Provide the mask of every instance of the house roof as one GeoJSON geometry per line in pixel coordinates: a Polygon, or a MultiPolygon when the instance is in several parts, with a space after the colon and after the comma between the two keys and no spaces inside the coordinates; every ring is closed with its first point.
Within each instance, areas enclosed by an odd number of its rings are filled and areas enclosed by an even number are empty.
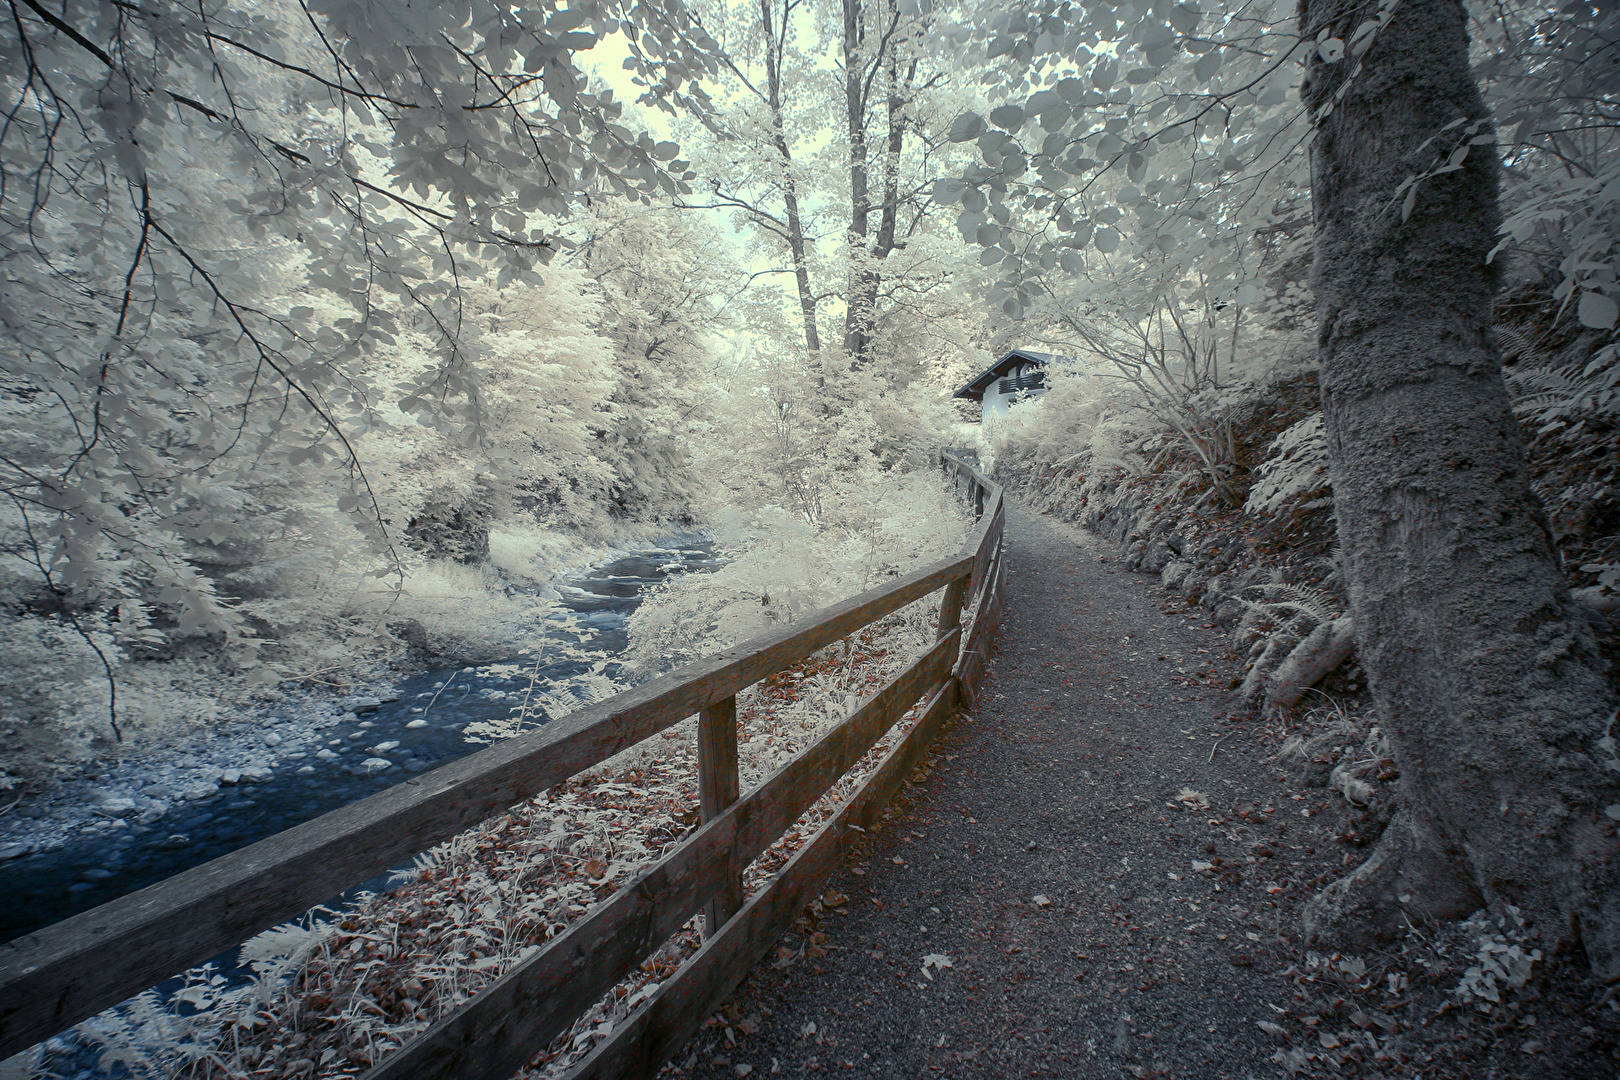
{"type": "Polygon", "coordinates": [[[952,396],[981,402],[984,392],[997,380],[1006,376],[1014,366],[1032,363],[1040,367],[1059,362],[1067,362],[1071,359],[1061,355],[1022,349],[1008,352],[1003,358],[956,391],[952,396]]]}

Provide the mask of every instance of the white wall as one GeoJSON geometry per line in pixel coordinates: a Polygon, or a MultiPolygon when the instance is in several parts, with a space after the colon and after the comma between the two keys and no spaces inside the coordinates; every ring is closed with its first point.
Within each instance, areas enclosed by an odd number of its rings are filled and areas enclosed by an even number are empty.
{"type": "MultiPolygon", "coordinates": [[[[984,421],[1005,414],[1013,403],[1020,399],[1020,393],[1003,395],[998,391],[1002,379],[998,378],[985,390],[982,399],[984,421]]],[[[1009,371],[1004,378],[1015,379],[1042,370],[1041,365],[1031,364],[1019,364],[1009,371]]],[[[1045,394],[1045,388],[1024,393],[1024,401],[1045,394]]]]}

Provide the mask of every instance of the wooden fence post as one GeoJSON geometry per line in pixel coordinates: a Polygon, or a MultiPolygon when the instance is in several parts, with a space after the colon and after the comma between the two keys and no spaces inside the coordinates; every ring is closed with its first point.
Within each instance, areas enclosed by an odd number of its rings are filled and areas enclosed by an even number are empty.
{"type": "MultiPolygon", "coordinates": [[[[701,711],[698,726],[698,761],[701,820],[706,823],[718,816],[740,796],[736,715],[736,697],[732,695],[701,711]]],[[[705,937],[714,935],[742,906],[742,867],[731,861],[726,864],[722,887],[705,908],[705,937]]]]}
{"type": "Polygon", "coordinates": [[[936,640],[942,639],[955,629],[959,628],[966,584],[966,579],[960,577],[946,585],[942,593],[936,640]]]}

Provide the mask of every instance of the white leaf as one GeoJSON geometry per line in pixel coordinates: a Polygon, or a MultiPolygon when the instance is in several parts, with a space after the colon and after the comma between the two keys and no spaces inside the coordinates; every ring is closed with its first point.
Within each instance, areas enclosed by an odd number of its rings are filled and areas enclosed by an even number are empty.
{"type": "Polygon", "coordinates": [[[1353,33],[1350,39],[1349,46],[1352,54],[1359,57],[1370,47],[1373,42],[1375,34],[1381,24],[1375,19],[1370,19],[1362,22],[1353,33]]]}
{"type": "Polygon", "coordinates": [[[986,129],[985,121],[976,113],[968,112],[958,117],[954,122],[948,134],[948,138],[953,142],[965,142],[978,138],[986,129]]]}
{"type": "Polygon", "coordinates": [[[990,114],[990,120],[998,127],[1010,132],[1016,131],[1024,125],[1025,115],[1023,109],[1016,105],[1008,104],[994,109],[990,114]]]}
{"type": "Polygon", "coordinates": [[[1184,5],[1176,5],[1166,16],[1167,21],[1178,31],[1184,34],[1191,34],[1196,27],[1201,17],[1201,13],[1184,5]]]}
{"type": "Polygon", "coordinates": [[[1578,317],[1580,322],[1587,327],[1606,329],[1613,327],[1620,312],[1614,299],[1600,293],[1588,290],[1583,292],[1578,307],[1578,317]]]}

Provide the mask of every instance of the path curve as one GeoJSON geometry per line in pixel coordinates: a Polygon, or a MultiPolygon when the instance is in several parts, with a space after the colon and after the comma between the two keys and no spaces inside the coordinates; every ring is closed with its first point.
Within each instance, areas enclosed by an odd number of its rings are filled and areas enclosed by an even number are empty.
{"type": "Polygon", "coordinates": [[[690,1076],[800,1076],[823,1071],[880,1077],[1137,1076],[1236,1077],[1273,1074],[1275,1045],[1257,1025],[1288,999],[1265,954],[1294,928],[1274,882],[1308,838],[1287,835],[1295,804],[1265,809],[1280,790],[1249,730],[1231,718],[1226,638],[1163,611],[1140,577],[1116,567],[1116,546],[1008,502],[1009,610],[980,715],[957,722],[929,776],[830,883],[832,905],[820,919],[804,919],[665,1073],[690,1076]],[[1170,809],[1185,787],[1209,796],[1209,810],[1170,809]],[[949,958],[950,967],[923,967],[929,956],[949,958]]]}

